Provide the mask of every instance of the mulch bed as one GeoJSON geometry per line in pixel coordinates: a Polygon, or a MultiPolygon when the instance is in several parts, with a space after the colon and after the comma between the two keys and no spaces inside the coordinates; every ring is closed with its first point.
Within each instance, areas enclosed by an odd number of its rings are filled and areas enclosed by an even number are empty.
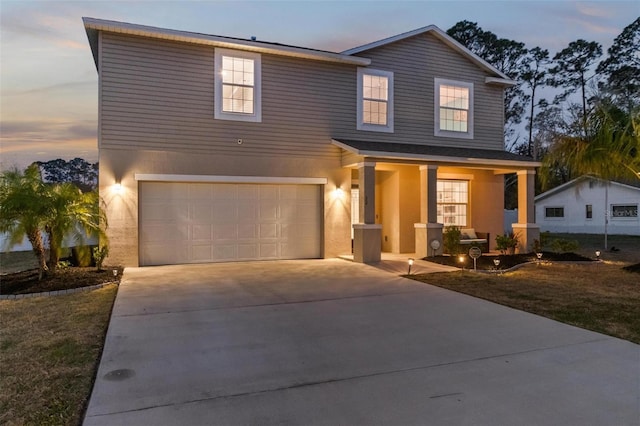
{"type": "Polygon", "coordinates": [[[63,290],[86,287],[111,282],[119,282],[122,275],[123,267],[106,267],[101,271],[97,271],[95,267],[70,267],[62,269],[57,269],[54,274],[50,274],[39,281],[38,278],[38,270],[34,269],[0,276],[0,295],[23,294],[63,290]],[[113,269],[117,269],[119,274],[115,278],[113,274],[113,269]]]}
{"type": "Polygon", "coordinates": [[[640,263],[637,264],[629,265],[622,268],[624,270],[630,272],[640,273],[640,263]]]}
{"type": "MultiPolygon", "coordinates": [[[[520,264],[537,260],[536,254],[532,253],[526,254],[502,255],[483,255],[476,260],[477,265],[477,269],[484,270],[508,269],[520,264]],[[494,259],[499,259],[500,263],[498,267],[493,263],[494,259]]],[[[464,254],[464,262],[459,262],[459,256],[451,256],[447,255],[423,258],[425,260],[440,264],[457,267],[473,268],[473,260],[468,254],[464,254]]],[[[573,253],[563,253],[543,252],[542,261],[585,261],[589,262],[595,260],[573,253]]]]}

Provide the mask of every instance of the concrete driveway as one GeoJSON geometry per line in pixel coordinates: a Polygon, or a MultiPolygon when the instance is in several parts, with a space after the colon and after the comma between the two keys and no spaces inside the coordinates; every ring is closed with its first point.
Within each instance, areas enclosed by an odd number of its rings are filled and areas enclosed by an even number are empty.
{"type": "Polygon", "coordinates": [[[97,378],[85,420],[86,425],[316,424],[337,425],[401,424],[468,425],[619,425],[640,423],[640,346],[399,277],[374,267],[333,259],[327,260],[262,262],[154,267],[127,269],[118,293],[97,378]]]}

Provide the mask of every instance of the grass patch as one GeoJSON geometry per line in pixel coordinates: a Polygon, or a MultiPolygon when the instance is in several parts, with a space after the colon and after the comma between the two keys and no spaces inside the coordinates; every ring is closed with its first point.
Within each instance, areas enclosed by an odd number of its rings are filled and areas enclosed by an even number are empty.
{"type": "Polygon", "coordinates": [[[409,278],[456,291],[566,323],[634,342],[640,344],[640,281],[637,273],[623,271],[621,263],[607,262],[585,262],[580,264],[555,264],[527,265],[515,271],[498,275],[491,275],[467,271],[413,275],[409,278]]]}
{"type": "Polygon", "coordinates": [[[0,379],[0,424],[76,425],[80,423],[90,393],[102,348],[117,288],[114,283],[93,291],[53,297],[44,297],[0,302],[0,315],[2,322],[0,333],[0,364],[2,368],[0,379]]]}

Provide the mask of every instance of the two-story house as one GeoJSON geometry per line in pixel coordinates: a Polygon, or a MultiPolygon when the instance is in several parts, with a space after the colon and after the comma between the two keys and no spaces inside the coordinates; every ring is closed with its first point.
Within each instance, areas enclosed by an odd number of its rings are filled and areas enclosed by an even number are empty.
{"type": "Polygon", "coordinates": [[[355,261],[376,262],[383,251],[424,256],[442,252],[433,241],[442,242],[443,225],[459,225],[496,235],[503,232],[503,193],[505,173],[518,173],[519,217],[514,227],[526,249],[539,234],[534,218],[533,183],[536,161],[503,150],[503,91],[514,82],[433,25],[339,53],[259,41],[209,35],[89,18],[83,18],[99,77],[99,125],[100,192],[106,204],[112,261],[128,266],[268,259],[325,258],[353,252],[355,261]]]}

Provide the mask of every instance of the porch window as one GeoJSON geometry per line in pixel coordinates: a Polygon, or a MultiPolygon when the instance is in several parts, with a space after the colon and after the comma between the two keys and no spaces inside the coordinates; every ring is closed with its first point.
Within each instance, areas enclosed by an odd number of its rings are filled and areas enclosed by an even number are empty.
{"type": "Polygon", "coordinates": [[[586,219],[592,219],[593,217],[593,211],[592,206],[593,205],[590,204],[586,205],[586,219]]]}
{"type": "Polygon", "coordinates": [[[468,214],[469,186],[469,182],[462,180],[437,180],[437,221],[445,226],[453,226],[466,227],[468,222],[467,218],[468,214]]]}
{"type": "Polygon", "coordinates": [[[463,138],[473,139],[473,84],[464,82],[435,78],[435,136],[463,138]]]}

